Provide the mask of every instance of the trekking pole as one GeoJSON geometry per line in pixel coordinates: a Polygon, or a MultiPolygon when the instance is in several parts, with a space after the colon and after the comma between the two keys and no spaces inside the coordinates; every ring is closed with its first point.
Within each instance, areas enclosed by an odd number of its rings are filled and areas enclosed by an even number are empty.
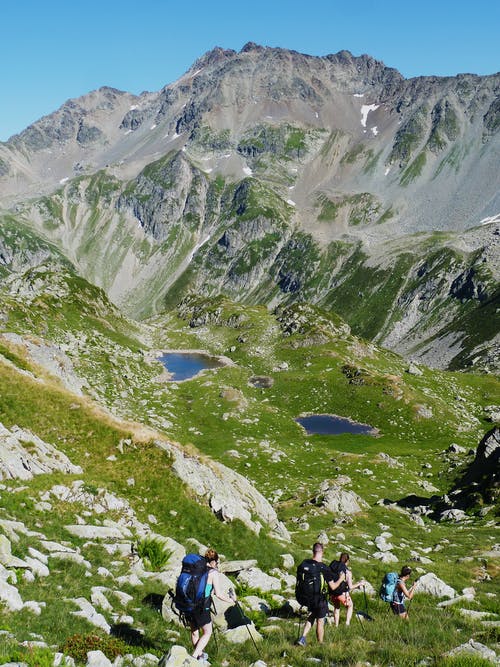
{"type": "MultiPolygon", "coordinates": [[[[298,631],[298,635],[297,640],[300,639],[301,635],[302,614],[302,612],[303,606],[301,605],[300,609],[299,610],[299,614],[298,631]]],[[[304,628],[305,626],[305,620],[304,622],[304,628]]]]}
{"type": "MultiPolygon", "coordinates": [[[[241,607],[238,601],[234,599],[234,592],[232,588],[228,592],[229,597],[233,600],[234,604],[239,611],[243,621],[247,620],[241,607]]],[[[249,635],[252,641],[256,651],[260,660],[261,655],[254,638],[246,621],[244,624],[246,627],[249,635]]]]}
{"type": "Polygon", "coordinates": [[[369,617],[368,610],[368,602],[366,594],[366,588],[364,584],[363,586],[363,592],[365,608],[365,612],[369,617]]]}
{"type": "MultiPolygon", "coordinates": [[[[217,638],[218,628],[212,619],[213,634],[215,646],[216,656],[219,652],[218,647],[218,640],[217,638]]],[[[210,610],[213,615],[216,616],[216,610],[213,598],[211,600],[211,608],[210,610]]]]}

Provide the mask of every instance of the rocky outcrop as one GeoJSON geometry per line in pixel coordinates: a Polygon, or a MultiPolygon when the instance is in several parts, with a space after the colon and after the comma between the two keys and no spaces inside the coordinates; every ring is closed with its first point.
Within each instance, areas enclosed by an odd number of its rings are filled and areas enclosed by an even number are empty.
{"type": "Polygon", "coordinates": [[[158,445],[170,453],[173,458],[172,469],[194,492],[201,499],[208,504],[216,516],[223,521],[231,521],[239,519],[252,530],[259,534],[263,524],[278,538],[290,542],[290,536],[284,524],[280,522],[274,509],[271,505],[253,486],[245,477],[221,464],[213,461],[203,462],[198,458],[187,455],[172,445],[159,441],[158,445]]]}
{"type": "Polygon", "coordinates": [[[360,512],[369,505],[358,495],[354,492],[343,487],[350,482],[349,478],[339,478],[334,481],[325,480],[321,485],[316,495],[311,501],[314,505],[318,506],[335,515],[335,520],[342,520],[360,512]]]}
{"type": "Polygon", "coordinates": [[[50,473],[56,471],[72,474],[81,474],[82,470],[79,466],[73,465],[67,456],[48,443],[42,441],[39,437],[28,431],[15,426],[9,430],[0,423],[0,479],[21,479],[26,480],[31,479],[34,475],[50,473]]]}

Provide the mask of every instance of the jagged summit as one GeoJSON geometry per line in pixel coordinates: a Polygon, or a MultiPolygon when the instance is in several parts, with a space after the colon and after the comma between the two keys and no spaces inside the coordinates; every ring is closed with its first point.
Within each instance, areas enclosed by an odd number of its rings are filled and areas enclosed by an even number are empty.
{"type": "Polygon", "coordinates": [[[498,289],[498,224],[500,211],[498,172],[500,75],[404,78],[398,71],[367,55],[356,56],[346,51],[319,57],[249,42],[238,52],[217,47],[200,57],[183,76],[156,92],[133,95],[105,87],[64,104],[58,111],[38,121],[0,148],[0,192],[5,207],[12,206],[77,265],[87,279],[104,288],[110,297],[135,316],[148,315],[192,291],[269,305],[304,300],[338,312],[362,335],[432,364],[462,367],[477,360],[492,369],[497,330],[476,324],[494,316],[498,289]]]}

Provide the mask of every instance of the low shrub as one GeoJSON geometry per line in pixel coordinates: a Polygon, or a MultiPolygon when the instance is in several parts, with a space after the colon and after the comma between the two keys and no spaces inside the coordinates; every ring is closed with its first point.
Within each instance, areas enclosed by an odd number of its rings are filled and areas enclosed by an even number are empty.
{"type": "Polygon", "coordinates": [[[120,639],[107,636],[89,635],[84,635],[76,634],[66,639],[60,648],[61,652],[74,658],[77,663],[87,663],[87,652],[91,651],[100,650],[108,659],[112,661],[119,655],[124,655],[129,651],[126,643],[120,639]]]}
{"type": "Polygon", "coordinates": [[[137,552],[140,558],[147,561],[152,571],[159,571],[163,569],[172,555],[172,551],[166,550],[164,544],[161,540],[153,538],[144,538],[137,543],[137,552]]]}

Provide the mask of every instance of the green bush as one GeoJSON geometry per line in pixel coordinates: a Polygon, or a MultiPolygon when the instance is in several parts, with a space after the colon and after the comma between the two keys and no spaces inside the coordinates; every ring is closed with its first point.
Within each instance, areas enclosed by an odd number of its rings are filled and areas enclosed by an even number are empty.
{"type": "Polygon", "coordinates": [[[108,636],[84,635],[75,634],[67,639],[60,648],[61,652],[74,658],[77,663],[87,663],[87,652],[91,651],[100,650],[109,660],[113,661],[117,656],[126,654],[128,650],[127,644],[122,640],[108,636]]]}
{"type": "Polygon", "coordinates": [[[137,549],[138,554],[142,559],[147,561],[153,571],[159,571],[163,569],[172,555],[172,551],[165,550],[165,545],[161,540],[153,538],[144,538],[138,542],[137,549]]]}

